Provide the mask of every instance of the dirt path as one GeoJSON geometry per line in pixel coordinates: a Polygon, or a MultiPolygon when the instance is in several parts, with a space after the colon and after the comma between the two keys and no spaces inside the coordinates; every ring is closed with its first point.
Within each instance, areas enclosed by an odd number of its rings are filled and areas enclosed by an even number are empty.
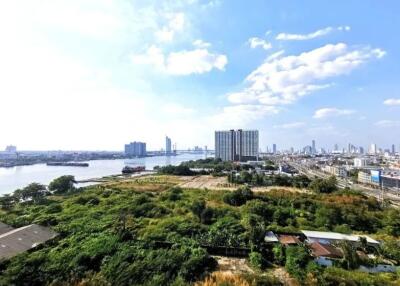
{"type": "Polygon", "coordinates": [[[285,285],[290,286],[300,286],[300,285],[295,279],[291,278],[289,274],[287,272],[283,267],[278,267],[280,268],[277,268],[272,272],[274,276],[278,278],[280,282],[281,282],[285,285]]]}

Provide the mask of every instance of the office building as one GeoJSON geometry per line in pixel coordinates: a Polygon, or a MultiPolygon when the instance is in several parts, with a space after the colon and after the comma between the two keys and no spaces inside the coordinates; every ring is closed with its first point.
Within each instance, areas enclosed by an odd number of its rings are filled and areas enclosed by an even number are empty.
{"type": "Polygon", "coordinates": [[[147,153],[146,148],[146,143],[142,142],[136,142],[136,141],[125,145],[125,154],[126,156],[137,157],[142,157],[146,156],[147,153]]]}
{"type": "Polygon", "coordinates": [[[316,154],[316,147],[315,140],[312,140],[312,153],[315,154],[316,154]]]}
{"type": "Polygon", "coordinates": [[[166,137],[165,140],[166,144],[165,142],[166,146],[166,150],[165,148],[166,155],[171,155],[172,153],[172,148],[171,137],[170,139],[167,135],[166,137]]]}
{"type": "Polygon", "coordinates": [[[258,130],[244,130],[238,129],[240,130],[218,131],[215,132],[215,158],[219,158],[225,161],[239,161],[258,160],[259,142],[259,134],[258,130]]]}
{"type": "Polygon", "coordinates": [[[17,147],[12,145],[8,145],[10,146],[6,146],[5,151],[6,153],[10,153],[10,154],[18,152],[17,151],[17,147]]]}
{"type": "Polygon", "coordinates": [[[375,144],[371,144],[369,150],[369,154],[377,154],[377,145],[375,144]]]}
{"type": "Polygon", "coordinates": [[[395,148],[395,144],[392,144],[391,153],[393,155],[395,155],[396,151],[395,148]]]}
{"type": "Polygon", "coordinates": [[[277,148],[276,144],[273,144],[272,149],[273,154],[277,154],[277,148]]]}
{"type": "Polygon", "coordinates": [[[368,160],[365,158],[354,158],[354,167],[359,168],[364,167],[368,165],[368,160]]]}

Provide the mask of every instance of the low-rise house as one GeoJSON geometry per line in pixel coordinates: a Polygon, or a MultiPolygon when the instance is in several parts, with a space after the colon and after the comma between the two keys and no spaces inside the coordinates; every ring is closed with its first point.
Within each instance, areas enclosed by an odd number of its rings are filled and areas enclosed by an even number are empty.
{"type": "Polygon", "coordinates": [[[5,260],[17,255],[21,253],[36,247],[56,237],[58,234],[50,229],[51,228],[41,226],[36,224],[33,224],[15,229],[14,229],[0,235],[0,260],[5,260]]]}
{"type": "Polygon", "coordinates": [[[330,244],[326,244],[318,242],[314,242],[309,245],[311,252],[311,253],[315,260],[319,265],[326,266],[332,266],[334,260],[343,258],[343,254],[342,250],[330,244]]]}

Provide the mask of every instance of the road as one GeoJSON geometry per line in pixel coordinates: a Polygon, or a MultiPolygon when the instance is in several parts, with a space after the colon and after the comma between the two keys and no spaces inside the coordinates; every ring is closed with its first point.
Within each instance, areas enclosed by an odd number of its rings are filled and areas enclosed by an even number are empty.
{"type": "MultiPolygon", "coordinates": [[[[343,178],[336,177],[337,179],[337,186],[342,189],[349,187],[357,191],[360,191],[367,195],[372,196],[378,199],[378,200],[382,199],[382,191],[378,189],[374,189],[374,188],[350,182],[350,180],[343,178]]],[[[283,163],[290,165],[294,168],[300,173],[308,176],[309,177],[313,177],[326,178],[333,175],[327,174],[321,171],[317,170],[311,169],[296,162],[286,161],[283,163]]],[[[384,199],[388,200],[393,205],[399,207],[400,205],[400,198],[399,194],[391,192],[386,191],[383,193],[384,199]]]]}

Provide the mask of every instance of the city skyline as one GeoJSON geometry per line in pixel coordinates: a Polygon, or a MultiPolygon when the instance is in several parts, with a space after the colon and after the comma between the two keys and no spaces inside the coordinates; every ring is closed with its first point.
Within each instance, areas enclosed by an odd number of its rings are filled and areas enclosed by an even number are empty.
{"type": "Polygon", "coordinates": [[[400,41],[396,36],[400,3],[390,0],[383,5],[375,1],[348,1],[341,3],[322,3],[318,1],[287,3],[280,1],[254,1],[250,3],[239,1],[166,1],[161,5],[156,1],[68,1],[5,1],[0,4],[0,32],[3,44],[0,48],[1,76],[0,150],[11,144],[22,150],[118,150],[133,137],[148,143],[147,150],[158,150],[166,146],[163,137],[167,133],[183,150],[196,145],[214,146],[214,130],[255,129],[260,131],[260,147],[278,145],[278,149],[301,148],[316,140],[318,146],[331,147],[336,143],[347,148],[348,143],[368,149],[372,142],[390,151],[392,144],[399,147],[400,129],[400,66],[400,41]]]}

